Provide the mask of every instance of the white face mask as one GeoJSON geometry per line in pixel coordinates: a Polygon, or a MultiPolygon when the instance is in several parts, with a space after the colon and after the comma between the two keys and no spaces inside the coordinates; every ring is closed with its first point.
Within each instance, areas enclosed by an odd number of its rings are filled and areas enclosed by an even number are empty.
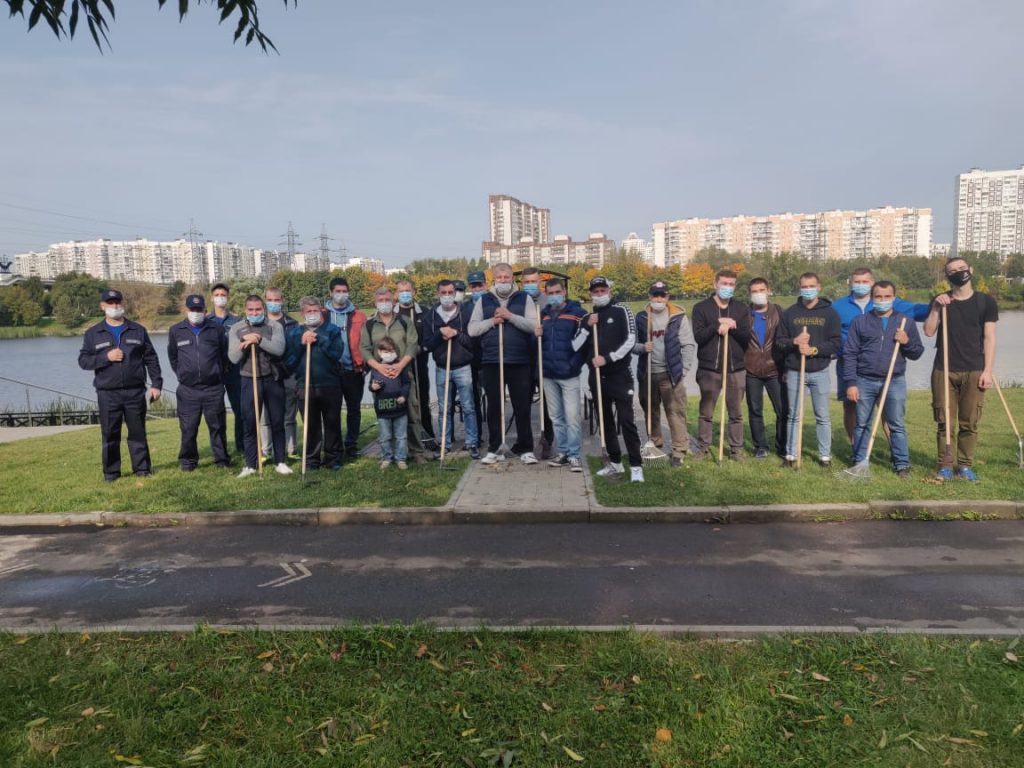
{"type": "Polygon", "coordinates": [[[498,296],[503,298],[508,296],[514,291],[514,285],[511,283],[495,283],[494,290],[498,296]]]}
{"type": "Polygon", "coordinates": [[[314,328],[322,324],[322,315],[318,312],[304,314],[305,323],[307,327],[314,328]]]}
{"type": "Polygon", "coordinates": [[[215,307],[222,308],[227,306],[228,302],[228,296],[214,296],[212,300],[215,307]]]}
{"type": "Polygon", "coordinates": [[[667,301],[659,301],[651,300],[650,304],[652,311],[657,312],[664,312],[667,308],[667,301]]]}
{"type": "Polygon", "coordinates": [[[381,362],[389,364],[394,363],[397,359],[397,352],[385,351],[387,352],[381,352],[380,354],[381,362]]]}
{"type": "Polygon", "coordinates": [[[377,301],[376,304],[376,308],[378,313],[386,315],[391,314],[393,310],[393,301],[377,301]]]}
{"type": "Polygon", "coordinates": [[[188,320],[191,324],[196,326],[200,325],[204,322],[205,318],[205,312],[188,312],[187,315],[188,320]]]}
{"type": "Polygon", "coordinates": [[[341,307],[347,306],[349,295],[348,291],[335,291],[332,295],[332,299],[336,306],[341,307]]]}
{"type": "Polygon", "coordinates": [[[611,298],[611,294],[606,294],[599,296],[592,296],[592,302],[595,308],[600,308],[609,305],[611,298]]]}
{"type": "Polygon", "coordinates": [[[109,319],[119,319],[123,317],[125,312],[124,308],[120,307],[110,307],[104,309],[105,316],[109,319]]]}
{"type": "Polygon", "coordinates": [[[463,303],[465,296],[465,291],[457,291],[455,295],[455,301],[458,303],[463,303]]]}
{"type": "Polygon", "coordinates": [[[766,306],[768,303],[768,293],[761,291],[750,293],[751,303],[756,306],[766,306]]]}
{"type": "Polygon", "coordinates": [[[456,302],[456,297],[453,295],[446,294],[439,296],[439,302],[442,307],[447,308],[451,308],[456,302]]]}

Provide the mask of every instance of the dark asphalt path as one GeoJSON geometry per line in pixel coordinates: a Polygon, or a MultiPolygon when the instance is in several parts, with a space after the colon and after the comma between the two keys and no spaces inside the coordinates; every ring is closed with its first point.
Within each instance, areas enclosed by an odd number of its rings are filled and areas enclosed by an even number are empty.
{"type": "Polygon", "coordinates": [[[361,526],[326,528],[246,527],[187,529],[69,531],[61,533],[0,535],[0,628],[175,627],[201,622],[271,626],[424,621],[446,626],[642,625],[744,632],[751,628],[941,629],[984,632],[1024,631],[1024,522],[944,523],[877,522],[849,524],[677,525],[573,524],[415,527],[361,526]]]}

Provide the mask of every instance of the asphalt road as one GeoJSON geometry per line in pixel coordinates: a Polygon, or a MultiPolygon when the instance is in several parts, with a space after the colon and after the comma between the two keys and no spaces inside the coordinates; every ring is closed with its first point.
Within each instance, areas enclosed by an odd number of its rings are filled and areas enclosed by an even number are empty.
{"type": "Polygon", "coordinates": [[[175,628],[199,623],[270,626],[422,621],[444,626],[645,626],[738,634],[779,628],[898,629],[995,633],[1024,632],[1024,522],[991,521],[934,523],[886,522],[836,524],[690,525],[567,524],[482,526],[229,527],[201,529],[109,530],[0,534],[0,629],[175,628]]]}

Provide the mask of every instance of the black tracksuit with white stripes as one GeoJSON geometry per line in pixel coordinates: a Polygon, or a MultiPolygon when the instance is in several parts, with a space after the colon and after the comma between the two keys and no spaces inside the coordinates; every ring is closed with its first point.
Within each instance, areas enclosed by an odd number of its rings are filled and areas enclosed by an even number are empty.
{"type": "Polygon", "coordinates": [[[634,380],[631,368],[632,351],[636,341],[636,329],[635,318],[631,310],[624,305],[617,303],[593,310],[599,321],[593,326],[589,326],[589,317],[583,326],[585,331],[597,334],[598,352],[606,360],[605,365],[598,369],[593,366],[593,337],[586,340],[589,345],[588,364],[590,368],[590,388],[596,400],[597,394],[596,371],[600,369],[606,446],[610,461],[621,464],[622,454],[616,434],[613,405],[632,468],[641,466],[641,443],[634,417],[633,403],[634,393],[634,380]]]}

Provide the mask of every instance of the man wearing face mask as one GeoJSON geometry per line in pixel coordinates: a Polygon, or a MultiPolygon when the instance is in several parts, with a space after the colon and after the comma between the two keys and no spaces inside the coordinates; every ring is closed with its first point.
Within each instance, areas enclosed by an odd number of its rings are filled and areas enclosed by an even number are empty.
{"type": "Polygon", "coordinates": [[[535,329],[537,324],[537,306],[527,293],[516,290],[511,266],[501,262],[492,268],[494,282],[491,291],[485,293],[474,306],[469,325],[470,336],[480,337],[482,352],[482,379],[487,398],[488,452],[481,463],[492,464],[505,459],[498,452],[501,442],[501,404],[505,396],[500,387],[500,340],[498,326],[504,325],[504,380],[514,412],[517,440],[510,450],[518,455],[523,464],[537,464],[537,458],[534,454],[531,412],[532,384],[530,377],[530,360],[536,353],[535,329]]]}
{"type": "Polygon", "coordinates": [[[282,325],[275,322],[267,322],[266,307],[263,298],[255,294],[247,297],[245,303],[245,319],[231,327],[228,334],[228,355],[230,360],[239,366],[243,384],[241,390],[241,414],[243,422],[245,465],[238,477],[245,478],[257,473],[258,463],[257,431],[259,427],[259,420],[255,411],[253,379],[255,379],[260,408],[268,410],[272,438],[273,460],[277,474],[290,475],[292,471],[285,461],[286,453],[284,422],[285,393],[278,363],[286,350],[286,341],[282,325]],[[256,351],[254,368],[252,351],[254,347],[256,351]]]}
{"type": "MultiPolygon", "coordinates": [[[[228,361],[225,370],[224,382],[226,395],[234,417],[234,442],[236,453],[243,454],[243,435],[240,400],[241,396],[241,380],[238,367],[228,361]]],[[[211,290],[211,300],[214,310],[209,319],[222,329],[226,344],[228,330],[241,319],[229,311],[230,290],[226,283],[215,283],[211,290]]]]}
{"type": "Polygon", "coordinates": [[[751,336],[744,355],[746,371],[745,389],[752,441],[754,446],[756,459],[767,459],[769,449],[763,417],[764,392],[767,393],[776,418],[774,450],[780,459],[785,457],[788,413],[786,395],[781,379],[783,361],[775,342],[776,331],[781,321],[782,307],[769,301],[769,285],[765,279],[758,277],[749,281],[750,314],[751,336]]]}
{"type": "Polygon", "coordinates": [[[935,297],[923,329],[926,336],[937,336],[935,361],[931,381],[933,411],[937,427],[939,465],[936,478],[945,481],[954,479],[952,451],[956,452],[957,469],[956,476],[972,483],[978,479],[974,470],[977,429],[983,406],[985,390],[993,386],[998,308],[994,299],[973,289],[971,268],[964,258],[952,257],[945,263],[945,276],[952,289],[935,297]],[[948,370],[944,378],[942,318],[940,309],[946,307],[948,327],[948,370]],[[947,386],[949,390],[949,416],[951,424],[951,451],[946,451],[944,390],[947,386]]]}
{"type": "Polygon", "coordinates": [[[567,466],[571,472],[582,472],[581,442],[582,434],[580,373],[587,357],[586,350],[587,333],[581,329],[588,314],[579,303],[567,298],[565,281],[553,276],[545,284],[546,301],[541,313],[541,324],[534,332],[542,339],[545,401],[551,418],[557,455],[548,462],[549,466],[558,467],[567,466]]]}
{"type": "Polygon", "coordinates": [[[341,381],[338,375],[343,351],[342,333],[334,324],[325,323],[319,300],[307,295],[300,300],[299,307],[303,320],[292,324],[286,333],[286,356],[287,366],[297,380],[300,408],[306,413],[306,356],[310,355],[309,362],[310,372],[307,435],[305,450],[307,470],[315,471],[323,467],[336,471],[342,469],[342,448],[340,416],[342,399],[341,381]]]}
{"type": "MultiPolygon", "coordinates": [[[[480,337],[471,337],[473,346],[473,359],[471,366],[473,383],[474,407],[477,419],[479,438],[482,439],[482,424],[485,417],[482,408],[483,385],[482,378],[482,346],[480,337]]],[[[476,271],[468,273],[467,280],[469,294],[463,305],[463,310],[466,317],[467,325],[475,307],[486,291],[486,277],[484,272],[476,271]]]]}
{"type": "Polygon", "coordinates": [[[139,477],[149,476],[152,472],[145,422],[147,406],[146,378],[148,373],[150,384],[148,392],[150,402],[159,399],[163,385],[158,356],[144,326],[126,319],[122,293],[109,289],[101,293],[100,306],[105,319],[86,330],[78,360],[81,369],[94,372],[93,384],[96,390],[102,442],[102,458],[104,479],[111,483],[121,476],[120,438],[122,422],[127,426],[127,443],[134,474],[139,477]]]}
{"type": "Polygon", "coordinates": [[[832,357],[837,354],[841,341],[840,319],[828,299],[820,297],[820,280],[817,274],[809,272],[801,275],[799,279],[800,299],[784,311],[776,336],[776,344],[785,357],[787,397],[789,416],[787,428],[787,448],[783,466],[794,466],[796,461],[797,430],[799,415],[799,398],[803,397],[799,383],[800,358],[805,360],[805,385],[810,393],[816,424],[816,434],[821,467],[831,467],[831,452],[832,430],[829,409],[829,396],[831,385],[830,366],[832,357]]]}
{"type": "Polygon", "coordinates": [[[689,436],[686,417],[687,397],[684,378],[695,363],[697,345],[694,339],[689,319],[682,307],[671,303],[667,284],[658,280],[649,289],[649,304],[636,316],[637,332],[637,345],[634,351],[640,355],[637,370],[641,405],[646,415],[650,408],[651,439],[658,448],[662,447],[661,412],[663,406],[668,421],[672,447],[671,462],[673,466],[681,466],[689,449],[689,436]],[[651,402],[647,400],[648,383],[647,379],[648,355],[650,355],[651,380],[650,384],[651,402]]]}
{"type": "Polygon", "coordinates": [[[227,363],[227,340],[220,326],[206,315],[203,296],[192,294],[185,299],[186,318],[169,329],[167,350],[170,366],[179,380],[176,395],[181,441],[178,459],[181,471],[190,472],[197,468],[199,459],[197,437],[201,419],[205,418],[215,465],[219,467],[230,466],[226,443],[226,412],[224,402],[224,374],[227,363]]]}
{"type": "Polygon", "coordinates": [[[912,318],[894,310],[895,285],[888,281],[879,281],[872,286],[872,312],[855,317],[850,326],[844,346],[845,374],[839,385],[846,390],[847,400],[856,404],[857,421],[852,464],[855,466],[865,460],[875,406],[881,408],[884,421],[889,428],[892,464],[897,476],[903,479],[909,479],[911,463],[904,421],[907,392],[905,376],[906,361],[919,359],[925,351],[912,318]],[[879,402],[895,346],[899,348],[885,401],[879,402]]]}
{"type": "MultiPolygon", "coordinates": [[[[845,377],[844,366],[844,354],[845,344],[850,327],[855,318],[871,313],[873,309],[871,293],[874,280],[872,270],[864,266],[853,270],[849,278],[850,293],[834,301],[832,306],[839,316],[841,321],[842,345],[836,359],[836,371],[839,384],[837,391],[837,399],[843,402],[844,426],[852,445],[857,421],[857,404],[846,399],[846,389],[842,383],[845,377]]],[[[908,322],[922,322],[927,318],[930,307],[928,303],[916,304],[897,297],[894,300],[893,309],[909,318],[908,322]]]]}
{"type": "Polygon", "coordinates": [[[471,366],[474,354],[474,340],[469,336],[467,327],[470,315],[457,300],[456,284],[446,279],[438,282],[438,304],[424,315],[422,326],[424,337],[421,345],[434,356],[436,378],[435,382],[438,404],[438,433],[444,441],[446,453],[451,451],[454,437],[454,416],[451,405],[457,394],[462,405],[462,412],[465,429],[465,447],[472,459],[480,459],[477,415],[474,406],[471,366]],[[450,368],[451,382],[448,386],[449,393],[446,434],[442,435],[441,430],[445,420],[444,394],[446,387],[446,365],[450,368]],[[449,348],[451,352],[450,365],[448,361],[449,348]]]}
{"type": "MultiPolygon", "coordinates": [[[[296,425],[298,401],[298,385],[296,375],[286,369],[283,359],[277,362],[285,392],[285,414],[284,421],[286,441],[286,450],[289,458],[296,459],[297,432],[296,425]]],[[[286,338],[291,329],[300,324],[284,311],[284,298],[281,289],[270,287],[265,290],[264,295],[268,321],[278,322],[282,327],[286,338]]],[[[265,459],[268,455],[272,441],[268,413],[265,409],[261,419],[262,443],[265,459]]]]}
{"type": "Polygon", "coordinates": [[[366,320],[366,314],[351,302],[349,285],[345,277],[335,277],[329,283],[330,297],[326,302],[328,321],[340,330],[343,346],[339,379],[347,413],[345,426],[344,447],[346,459],[355,459],[358,455],[358,440],[361,427],[361,404],[365,386],[366,365],[361,349],[362,330],[366,320]]]}
{"type": "MultiPolygon", "coordinates": [[[[419,405],[419,411],[415,414],[410,413],[409,429],[418,433],[421,441],[432,448],[435,438],[432,422],[430,403],[429,352],[421,347],[415,356],[414,365],[410,370],[413,375],[413,384],[417,389],[419,405]]],[[[401,280],[396,285],[398,303],[396,309],[397,314],[414,323],[418,338],[422,342],[425,337],[423,326],[424,318],[427,313],[415,299],[415,288],[409,280],[401,280]]]]}
{"type": "MultiPolygon", "coordinates": [[[[535,267],[526,267],[520,273],[520,281],[523,291],[535,302],[539,310],[545,303],[540,300],[541,292],[541,274],[539,269],[535,267]]],[[[543,433],[539,441],[540,455],[541,460],[550,458],[551,445],[554,441],[553,425],[545,401],[543,405],[543,433]]],[[[531,380],[535,388],[539,391],[540,382],[539,377],[539,360],[536,352],[531,358],[531,380]]]]}
{"type": "MultiPolygon", "coordinates": [[[[389,379],[395,379],[412,364],[419,349],[419,339],[415,323],[395,311],[394,294],[389,287],[380,287],[375,293],[376,312],[364,325],[360,342],[361,354],[371,368],[389,379]],[[383,337],[390,337],[396,348],[394,352],[383,352],[380,361],[376,359],[374,350],[383,337]]],[[[416,465],[428,462],[419,430],[412,427],[413,418],[419,414],[418,390],[411,386],[407,404],[409,414],[407,430],[409,451],[416,465]]]]}
{"type": "Polygon", "coordinates": [[[742,402],[745,390],[745,366],[744,353],[750,337],[750,315],[746,304],[734,298],[738,273],[723,268],[715,275],[714,294],[695,305],[692,312],[694,337],[698,346],[697,353],[698,370],[696,376],[700,392],[698,437],[699,443],[693,452],[696,458],[703,458],[712,444],[715,407],[724,385],[722,373],[726,346],[722,341],[728,337],[728,378],[725,394],[728,417],[728,434],[730,459],[742,459],[743,435],[742,402]]]}

